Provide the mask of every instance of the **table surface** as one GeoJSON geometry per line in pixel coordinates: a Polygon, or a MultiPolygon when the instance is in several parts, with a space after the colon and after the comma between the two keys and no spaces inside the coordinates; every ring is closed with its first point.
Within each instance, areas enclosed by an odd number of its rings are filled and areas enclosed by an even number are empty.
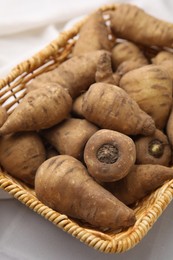
{"type": "Polygon", "coordinates": [[[50,222],[28,208],[15,199],[2,200],[0,202],[0,260],[55,260],[59,259],[64,260],[88,260],[88,259],[92,260],[96,259],[103,260],[105,259],[110,260],[130,260],[164,260],[162,259],[173,260],[173,255],[172,245],[173,237],[173,227],[172,223],[173,215],[173,204],[171,203],[142,241],[132,249],[122,254],[109,254],[101,253],[85,245],[75,238],[56,227],[50,222]]]}

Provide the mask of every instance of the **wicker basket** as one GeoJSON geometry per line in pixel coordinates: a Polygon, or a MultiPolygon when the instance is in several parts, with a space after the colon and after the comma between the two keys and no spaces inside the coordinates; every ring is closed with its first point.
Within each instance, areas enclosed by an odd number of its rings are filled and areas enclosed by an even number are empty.
{"type": "MultiPolygon", "coordinates": [[[[127,251],[136,245],[144,237],[173,198],[173,180],[165,183],[162,187],[158,189],[149,196],[146,197],[135,206],[135,212],[137,220],[134,226],[129,228],[128,230],[116,232],[112,231],[107,232],[103,232],[94,229],[81,222],[77,222],[51,209],[43,204],[36,198],[34,190],[31,189],[21,182],[13,178],[3,171],[0,171],[0,187],[6,191],[31,209],[44,217],[60,228],[67,232],[89,246],[106,253],[117,253],[127,251]]],[[[61,33],[59,37],[38,53],[29,59],[16,66],[6,78],[0,80],[0,98],[1,102],[7,109],[9,113],[10,113],[25,95],[25,84],[36,76],[46,71],[52,70],[65,60],[70,53],[75,42],[74,36],[75,37],[84,21],[82,21],[69,31],[61,33]]],[[[104,11],[116,9],[116,5],[99,8],[104,11]]]]}

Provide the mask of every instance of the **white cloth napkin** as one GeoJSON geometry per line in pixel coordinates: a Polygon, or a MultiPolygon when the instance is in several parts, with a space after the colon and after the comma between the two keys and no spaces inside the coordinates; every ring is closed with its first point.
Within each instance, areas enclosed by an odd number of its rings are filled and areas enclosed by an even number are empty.
{"type": "MultiPolygon", "coordinates": [[[[32,0],[28,1],[18,0],[0,0],[0,78],[8,74],[12,67],[13,67],[20,62],[28,58],[47,45],[51,41],[57,37],[60,31],[68,29],[78,20],[83,16],[91,12],[102,5],[119,2],[128,2],[133,3],[143,8],[148,12],[162,19],[165,19],[170,22],[173,22],[173,18],[172,14],[173,10],[173,1],[171,0],[163,1],[165,0],[134,0],[130,1],[126,0],[122,1],[110,0],[109,1],[103,0],[86,0],[88,1],[78,0],[74,1],[68,0],[32,0]]],[[[0,190],[0,198],[10,197],[8,195],[0,190]]]]}

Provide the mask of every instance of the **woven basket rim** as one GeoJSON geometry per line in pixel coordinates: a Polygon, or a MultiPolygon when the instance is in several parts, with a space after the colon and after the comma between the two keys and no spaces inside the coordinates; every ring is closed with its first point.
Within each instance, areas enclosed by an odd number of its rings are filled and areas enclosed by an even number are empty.
{"type": "MultiPolygon", "coordinates": [[[[146,199],[146,203],[154,201],[150,206],[138,220],[133,227],[131,227],[127,230],[113,236],[109,234],[80,226],[71,220],[65,215],[59,213],[53,210],[41,203],[27,187],[16,180],[4,172],[0,171],[0,187],[31,209],[50,221],[57,226],[78,239],[82,242],[95,249],[107,253],[118,253],[126,251],[132,248],[141,241],[141,240],[148,232],[171,201],[173,197],[173,180],[167,182],[161,187],[154,192],[146,199]]],[[[27,74],[31,73],[36,69],[43,65],[45,61],[56,53],[67,44],[68,41],[78,34],[80,28],[85,21],[85,19],[79,22],[71,29],[69,31],[63,32],[47,46],[30,58],[22,62],[13,68],[9,74],[4,78],[0,80],[0,91],[7,85],[9,85],[24,73],[27,74]]],[[[118,4],[111,5],[107,5],[99,8],[99,10],[105,11],[110,10],[114,10],[118,4]]],[[[136,209],[140,211],[140,208],[136,209]]]]}
{"type": "Polygon", "coordinates": [[[156,199],[155,203],[146,210],[144,215],[139,219],[137,221],[134,226],[129,228],[128,230],[117,234],[117,237],[112,237],[100,231],[84,228],[73,222],[67,215],[61,214],[57,212],[45,205],[41,202],[32,194],[22,185],[16,183],[17,181],[14,182],[12,177],[5,173],[1,171],[0,174],[0,188],[6,191],[15,198],[37,213],[53,223],[55,225],[78,239],[82,242],[95,249],[105,253],[121,253],[130,249],[137,245],[152,227],[159,217],[169,204],[173,197],[173,180],[167,182],[161,187],[151,194],[149,197],[155,197],[156,199]]]}

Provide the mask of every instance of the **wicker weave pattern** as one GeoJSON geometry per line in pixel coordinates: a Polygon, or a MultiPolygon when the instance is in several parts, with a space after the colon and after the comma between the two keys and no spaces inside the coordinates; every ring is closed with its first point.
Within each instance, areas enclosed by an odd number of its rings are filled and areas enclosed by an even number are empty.
{"type": "MultiPolygon", "coordinates": [[[[36,198],[34,190],[29,188],[21,182],[13,178],[3,171],[0,171],[0,187],[6,191],[31,209],[50,221],[58,227],[62,229],[89,246],[106,253],[118,253],[126,251],[135,246],[147,233],[171,201],[173,197],[173,180],[166,183],[149,196],[144,198],[135,208],[135,212],[137,220],[134,226],[125,231],[119,231],[119,233],[114,231],[104,232],[87,227],[82,223],[77,223],[66,216],[59,213],[51,209],[43,204],[36,198]]],[[[84,19],[69,31],[61,33],[61,35],[38,53],[29,59],[16,66],[6,78],[0,80],[0,101],[10,113],[23,97],[25,94],[25,85],[36,76],[44,72],[54,69],[67,58],[70,53],[75,42],[74,38],[77,34],[81,26],[84,22],[84,19]]],[[[100,8],[101,11],[113,10],[117,7],[114,5],[110,6],[105,6],[100,8]]]]}
{"type": "Polygon", "coordinates": [[[166,183],[160,188],[158,189],[148,197],[141,201],[138,206],[135,210],[137,220],[134,226],[125,231],[118,233],[117,234],[113,232],[105,233],[92,229],[86,228],[76,223],[65,215],[63,215],[51,209],[40,202],[34,195],[34,191],[30,189],[26,186],[15,180],[6,173],[0,172],[0,187],[6,191],[28,207],[53,223],[53,224],[62,229],[86,244],[91,247],[102,252],[109,253],[118,253],[126,251],[132,248],[141,241],[143,237],[144,237],[173,198],[173,180],[166,183]]]}

